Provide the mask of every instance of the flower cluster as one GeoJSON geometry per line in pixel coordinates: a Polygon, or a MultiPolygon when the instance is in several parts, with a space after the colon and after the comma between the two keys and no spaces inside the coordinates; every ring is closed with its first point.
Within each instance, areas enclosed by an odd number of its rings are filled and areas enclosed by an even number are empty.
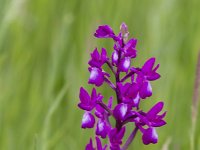
{"type": "Polygon", "coordinates": [[[80,102],[78,105],[79,108],[85,111],[82,120],[82,128],[95,128],[96,145],[93,143],[92,138],[86,146],[86,150],[106,150],[108,147],[112,150],[126,150],[134,138],[137,132],[141,130],[142,136],[142,140],[145,145],[152,143],[154,144],[158,142],[158,135],[155,128],[165,125],[166,123],[163,119],[167,113],[158,114],[162,111],[164,104],[163,102],[157,102],[147,113],[140,109],[140,102],[153,95],[152,92],[151,82],[160,78],[160,76],[157,72],[159,65],[155,65],[155,58],[148,59],[141,68],[137,67],[131,66],[131,62],[137,55],[136,45],[138,40],[134,38],[128,40],[129,32],[126,24],[122,23],[120,27],[120,32],[117,36],[109,25],[105,25],[99,26],[94,35],[97,38],[111,38],[114,42],[112,56],[108,57],[106,49],[102,48],[100,53],[97,48],[91,53],[91,58],[88,63],[89,65],[88,71],[89,69],[90,74],[88,83],[96,86],[97,87],[101,86],[103,83],[107,83],[114,91],[116,93],[116,106],[113,106],[113,101],[115,98],[112,96],[108,99],[106,104],[102,93],[97,93],[95,88],[92,89],[91,96],[82,86],[79,93],[80,102]],[[123,146],[122,145],[122,141],[125,134],[127,122],[135,125],[135,127],[123,146]],[[103,66],[107,64],[115,78],[114,82],[111,81],[109,73],[104,71],[103,66]],[[101,140],[108,137],[110,143],[102,146],[101,140]],[[115,123],[110,122],[110,117],[114,117],[115,123]]]}

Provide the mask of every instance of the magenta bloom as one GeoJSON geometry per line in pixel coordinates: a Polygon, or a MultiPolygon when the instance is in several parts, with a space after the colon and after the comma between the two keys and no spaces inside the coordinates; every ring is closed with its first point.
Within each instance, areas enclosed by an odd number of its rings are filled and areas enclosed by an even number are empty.
{"type": "Polygon", "coordinates": [[[88,93],[82,86],[80,89],[79,99],[80,97],[80,103],[78,105],[81,109],[85,110],[90,111],[95,107],[96,103],[96,101],[100,101],[104,98],[103,97],[101,94],[97,94],[96,91],[96,90],[97,89],[93,88],[91,96],[90,97],[88,93]]]}
{"type": "Polygon", "coordinates": [[[96,47],[91,54],[91,59],[88,61],[89,67],[88,66],[89,74],[88,84],[98,87],[102,86],[105,82],[115,93],[117,97],[112,96],[108,99],[103,97],[101,93],[97,93],[94,87],[90,96],[82,86],[80,89],[79,97],[80,101],[78,107],[84,111],[81,128],[88,129],[94,128],[95,132],[95,142],[92,142],[92,138],[84,149],[89,150],[104,150],[108,149],[113,150],[127,150],[128,147],[132,142],[139,131],[142,136],[142,140],[145,145],[152,144],[156,144],[158,141],[158,134],[156,130],[157,128],[165,125],[166,123],[164,119],[166,112],[161,113],[164,106],[164,102],[158,102],[147,112],[143,111],[140,104],[144,102],[147,98],[152,96],[153,92],[151,84],[154,81],[160,78],[160,74],[158,72],[159,64],[155,66],[155,58],[153,57],[147,60],[142,67],[133,66],[132,63],[137,56],[137,47],[138,40],[134,38],[129,39],[129,34],[127,25],[123,22],[120,27],[120,31],[117,35],[109,25],[100,25],[94,34],[94,36],[98,38],[109,38],[113,39],[113,51],[108,53],[106,49],[102,48],[100,52],[96,47]],[[127,124],[131,124],[135,126],[131,133],[125,133],[127,124]],[[109,143],[104,146],[102,146],[101,140],[106,139],[107,137],[109,143]],[[124,139],[126,134],[130,134],[128,139],[124,139]],[[113,54],[110,56],[107,54],[113,54]],[[109,67],[110,71],[107,71],[109,67]],[[104,66],[107,65],[107,68],[104,66]]]}
{"type": "Polygon", "coordinates": [[[114,38],[115,36],[115,35],[111,27],[107,25],[102,25],[101,27],[100,25],[94,34],[95,37],[100,38],[114,38]]]}
{"type": "Polygon", "coordinates": [[[91,52],[91,59],[88,63],[91,67],[95,67],[99,68],[108,60],[107,53],[105,48],[102,48],[101,56],[99,53],[97,49],[97,47],[93,52],[92,54],[91,52]]]}
{"type": "Polygon", "coordinates": [[[136,46],[137,42],[137,40],[135,39],[130,39],[126,45],[124,46],[123,50],[125,54],[126,58],[127,57],[135,58],[137,54],[136,46]]]}
{"type": "Polygon", "coordinates": [[[160,78],[160,75],[156,72],[159,67],[159,63],[154,69],[153,67],[155,63],[155,58],[150,58],[150,59],[146,61],[141,70],[142,73],[144,77],[146,77],[147,80],[152,81],[156,80],[160,78]]]}

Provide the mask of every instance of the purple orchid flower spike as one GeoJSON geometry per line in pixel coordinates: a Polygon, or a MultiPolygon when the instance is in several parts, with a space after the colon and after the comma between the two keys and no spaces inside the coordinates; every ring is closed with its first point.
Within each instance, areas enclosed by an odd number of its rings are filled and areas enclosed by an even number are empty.
{"type": "Polygon", "coordinates": [[[89,67],[88,69],[90,73],[88,84],[92,84],[98,87],[102,86],[104,82],[108,84],[115,93],[116,97],[115,99],[112,95],[107,102],[99,92],[98,95],[95,88],[92,89],[91,95],[81,86],[79,96],[80,100],[78,106],[79,108],[85,111],[83,115],[81,128],[95,128],[95,135],[96,143],[94,144],[91,138],[89,143],[85,147],[86,150],[106,150],[109,144],[109,149],[114,150],[127,150],[138,132],[141,132],[142,136],[142,140],[145,145],[158,143],[158,134],[155,129],[158,127],[164,126],[166,123],[164,119],[166,112],[160,114],[164,106],[163,102],[156,103],[149,111],[145,112],[142,109],[142,105],[139,104],[143,102],[143,99],[153,96],[151,82],[160,78],[160,75],[157,71],[159,67],[159,64],[155,66],[155,58],[153,57],[147,60],[142,67],[131,66],[132,60],[137,57],[137,51],[136,47],[137,43],[137,39],[133,38],[129,39],[129,34],[127,25],[123,22],[120,27],[120,31],[117,35],[109,25],[100,25],[94,34],[94,36],[98,38],[109,38],[113,39],[113,51],[108,53],[106,49],[103,47],[99,53],[96,47],[91,54],[91,58],[88,63],[89,67]],[[136,125],[135,127],[127,139],[124,140],[124,138],[126,127],[128,123],[136,125]],[[109,143],[102,147],[101,139],[105,139],[109,139],[109,143]],[[110,69],[110,73],[105,67],[106,73],[104,70],[105,64],[110,69]],[[109,53],[113,53],[111,57],[108,56],[109,53]],[[114,119],[115,124],[110,120],[114,119]],[[114,104],[113,101],[117,101],[114,104]],[[125,141],[124,145],[122,141],[125,141]]]}

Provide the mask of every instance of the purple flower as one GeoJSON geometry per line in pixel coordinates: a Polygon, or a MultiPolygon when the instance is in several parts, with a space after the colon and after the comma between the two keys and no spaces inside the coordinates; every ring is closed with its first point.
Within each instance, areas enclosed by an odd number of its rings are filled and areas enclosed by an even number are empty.
{"type": "Polygon", "coordinates": [[[148,59],[145,63],[142,68],[142,71],[141,71],[144,76],[145,76],[146,80],[151,81],[156,80],[160,78],[160,75],[156,72],[159,67],[159,63],[154,69],[153,67],[155,63],[155,58],[152,58],[148,59]]]}
{"type": "Polygon", "coordinates": [[[140,68],[136,68],[132,67],[131,70],[132,71],[138,74],[137,75],[136,81],[140,87],[140,96],[143,100],[144,99],[148,97],[152,96],[152,89],[151,85],[149,81],[151,81],[156,80],[160,78],[160,75],[156,72],[159,67],[159,63],[154,69],[153,67],[155,63],[155,58],[151,58],[147,60],[141,69],[140,68]]]}
{"type": "Polygon", "coordinates": [[[126,45],[124,46],[123,50],[124,52],[126,57],[128,57],[135,58],[137,54],[137,50],[134,48],[136,48],[137,40],[135,39],[130,39],[126,45]]]}
{"type": "Polygon", "coordinates": [[[79,95],[80,101],[79,105],[78,103],[79,108],[84,109],[82,110],[90,111],[95,107],[96,103],[96,101],[100,101],[104,98],[103,97],[101,94],[97,94],[96,91],[96,90],[97,89],[93,88],[91,96],[89,96],[88,92],[82,87],[81,86],[79,95]]]}
{"type": "Polygon", "coordinates": [[[162,119],[165,117],[166,113],[165,111],[163,114],[159,115],[157,114],[162,111],[164,104],[163,102],[159,102],[153,106],[147,113],[146,116],[149,122],[149,125],[155,127],[159,127],[164,125],[167,123],[162,119]]]}
{"type": "Polygon", "coordinates": [[[152,81],[156,80],[160,78],[160,74],[159,74],[155,71],[157,71],[159,67],[159,63],[154,69],[153,67],[155,63],[155,58],[151,58],[147,60],[144,64],[141,69],[139,68],[135,68],[133,67],[130,69],[138,74],[138,79],[136,79],[141,81],[145,80],[152,81]]]}
{"type": "Polygon", "coordinates": [[[163,102],[159,102],[157,103],[146,113],[141,111],[137,113],[138,118],[139,116],[139,121],[136,123],[140,126],[142,126],[146,125],[150,127],[160,127],[166,124],[166,122],[162,119],[165,117],[166,113],[165,111],[164,113],[160,115],[157,113],[161,112],[164,105],[164,103],[163,102]]]}
{"type": "Polygon", "coordinates": [[[99,53],[97,49],[97,47],[93,52],[92,54],[91,52],[91,59],[88,63],[91,67],[95,67],[100,68],[107,60],[108,59],[106,49],[104,48],[102,48],[101,56],[99,53]]]}
{"type": "Polygon", "coordinates": [[[102,71],[103,70],[95,67],[91,67],[93,68],[89,68],[90,74],[89,80],[88,83],[90,84],[94,84],[99,87],[100,86],[103,84],[104,80],[104,76],[108,76],[110,75],[102,71]]]}
{"type": "Polygon", "coordinates": [[[124,103],[128,104],[132,107],[140,108],[139,107],[140,98],[139,93],[139,88],[137,84],[133,82],[131,85],[131,83],[127,83],[123,85],[120,83],[119,82],[118,87],[122,96],[122,99],[124,103]]]}
{"type": "Polygon", "coordinates": [[[94,117],[90,112],[86,111],[83,116],[82,121],[82,126],[80,127],[85,128],[93,128],[95,123],[95,118],[94,117]]]}
{"type": "Polygon", "coordinates": [[[95,37],[100,38],[114,38],[115,36],[115,35],[111,27],[107,25],[102,25],[101,27],[100,25],[94,34],[95,37]]]}

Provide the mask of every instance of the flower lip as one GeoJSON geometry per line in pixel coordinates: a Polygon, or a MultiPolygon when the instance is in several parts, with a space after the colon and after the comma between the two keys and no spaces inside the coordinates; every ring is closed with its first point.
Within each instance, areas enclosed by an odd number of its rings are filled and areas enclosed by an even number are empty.
{"type": "Polygon", "coordinates": [[[131,58],[129,57],[124,57],[120,62],[120,63],[118,67],[119,71],[124,72],[128,72],[129,69],[131,64],[131,58]]]}
{"type": "Polygon", "coordinates": [[[107,134],[109,130],[109,128],[106,124],[106,123],[103,119],[99,119],[98,123],[97,124],[96,131],[96,135],[102,136],[100,137],[104,139],[105,137],[106,139],[107,134]]]}
{"type": "Polygon", "coordinates": [[[88,83],[90,84],[94,84],[99,87],[100,86],[103,84],[104,80],[104,75],[105,75],[102,71],[101,69],[94,67],[90,68],[89,67],[90,75],[88,83]]]}
{"type": "Polygon", "coordinates": [[[144,81],[146,82],[142,83],[142,85],[140,89],[140,96],[142,99],[146,99],[144,98],[148,97],[152,96],[152,89],[151,85],[149,81],[144,81]]]}
{"type": "Polygon", "coordinates": [[[85,128],[93,128],[95,123],[95,119],[93,115],[89,112],[86,111],[83,116],[82,121],[82,126],[80,127],[85,128]]]}
{"type": "Polygon", "coordinates": [[[145,130],[142,137],[143,143],[146,145],[151,144],[149,143],[156,144],[158,141],[158,135],[155,129],[156,128],[149,128],[145,130]]]}
{"type": "Polygon", "coordinates": [[[128,111],[128,105],[123,103],[118,104],[115,108],[114,107],[113,113],[116,119],[122,121],[123,121],[128,111]]]}

